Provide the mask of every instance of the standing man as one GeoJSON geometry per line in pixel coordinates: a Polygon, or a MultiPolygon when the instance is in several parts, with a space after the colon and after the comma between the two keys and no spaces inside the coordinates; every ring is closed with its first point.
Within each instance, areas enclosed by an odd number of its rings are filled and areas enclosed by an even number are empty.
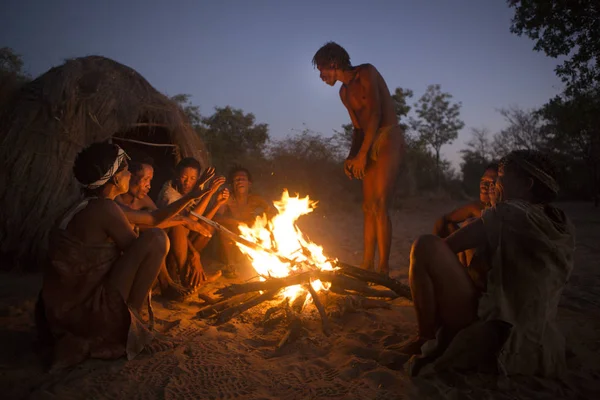
{"type": "Polygon", "coordinates": [[[344,48],[333,42],[328,42],[317,51],[311,63],[320,71],[320,78],[332,87],[339,80],[342,84],[340,91],[340,97],[350,116],[354,129],[350,152],[344,164],[345,173],[350,178],[363,179],[364,244],[364,253],[361,268],[373,270],[376,244],[379,252],[379,272],[389,276],[389,257],[392,234],[392,228],[388,211],[405,145],[404,134],[398,123],[393,100],[386,83],[375,67],[370,64],[351,66],[349,55],[344,48]]]}

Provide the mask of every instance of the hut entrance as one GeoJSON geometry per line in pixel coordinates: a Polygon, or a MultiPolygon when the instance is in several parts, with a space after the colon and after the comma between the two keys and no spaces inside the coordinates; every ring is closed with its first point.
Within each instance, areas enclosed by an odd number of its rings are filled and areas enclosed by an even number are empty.
{"type": "Polygon", "coordinates": [[[149,194],[150,198],[156,202],[159,192],[166,181],[172,178],[175,165],[181,160],[180,151],[177,145],[172,143],[171,137],[168,129],[164,126],[156,124],[138,123],[129,130],[124,132],[119,132],[112,137],[113,142],[119,145],[126,151],[133,161],[143,161],[144,159],[151,158],[154,166],[154,176],[149,194]]]}

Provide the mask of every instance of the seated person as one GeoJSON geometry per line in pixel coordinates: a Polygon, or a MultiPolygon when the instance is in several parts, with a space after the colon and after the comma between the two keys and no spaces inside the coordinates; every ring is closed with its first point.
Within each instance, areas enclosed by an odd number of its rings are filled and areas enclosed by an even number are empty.
{"type": "MultiPolygon", "coordinates": [[[[170,227],[168,235],[171,243],[171,247],[166,260],[167,269],[171,278],[182,283],[188,288],[195,288],[202,282],[215,280],[221,275],[220,271],[211,276],[207,276],[204,272],[199,253],[207,246],[210,237],[203,236],[190,231],[188,227],[184,225],[170,227]]],[[[195,158],[183,158],[175,168],[175,174],[173,179],[166,182],[159,193],[157,202],[159,207],[163,207],[187,195],[196,186],[202,170],[200,163],[195,158]]],[[[212,197],[225,182],[225,177],[218,177],[212,181],[207,195],[201,200],[188,206],[183,215],[194,221],[199,220],[191,212],[212,219],[221,205],[226,201],[226,194],[220,193],[217,197],[214,206],[205,214],[208,205],[212,197]]]]}
{"type": "Polygon", "coordinates": [[[490,190],[494,186],[498,171],[498,163],[491,163],[486,168],[480,180],[479,193],[479,199],[458,208],[443,216],[437,220],[434,227],[433,234],[443,238],[448,236],[461,227],[466,222],[472,219],[479,218],[484,209],[491,206],[490,190]]]}
{"type": "Polygon", "coordinates": [[[468,369],[486,361],[510,374],[533,374],[545,376],[558,376],[565,366],[564,339],[558,329],[555,320],[560,296],[573,268],[574,228],[562,210],[548,204],[555,199],[558,189],[554,170],[547,158],[538,152],[523,150],[512,152],[501,160],[496,183],[497,205],[485,210],[480,218],[444,239],[431,235],[420,236],[411,249],[409,278],[418,324],[418,334],[397,348],[407,354],[425,354],[411,358],[413,375],[425,364],[430,363],[434,371],[455,367],[459,359],[466,363],[460,368],[468,369]],[[485,249],[483,262],[487,264],[487,270],[480,283],[474,281],[458,261],[455,254],[470,248],[485,249]],[[424,343],[437,337],[437,341],[422,347],[424,343]]]}
{"type": "MultiPolygon", "coordinates": [[[[115,201],[123,207],[124,211],[131,210],[148,210],[153,211],[158,209],[154,202],[148,195],[151,188],[151,184],[154,174],[154,170],[151,159],[144,159],[139,162],[132,161],[129,165],[129,170],[131,174],[131,178],[128,192],[115,197],[115,201]]],[[[158,275],[157,282],[162,296],[173,299],[182,299],[189,294],[189,290],[173,280],[169,275],[165,263],[162,264],[158,275]]],[[[206,237],[211,237],[212,233],[208,227],[183,215],[178,214],[164,221],[156,226],[158,228],[167,228],[180,225],[184,226],[188,229],[206,237]]],[[[143,230],[145,227],[142,226],[134,228],[140,228],[143,230]]]]}
{"type": "Polygon", "coordinates": [[[127,216],[114,201],[115,197],[128,191],[130,176],[126,154],[117,144],[95,143],[80,152],[75,161],[73,170],[76,178],[83,186],[85,198],[77,202],[58,222],[56,227],[50,232],[48,262],[44,269],[42,289],[36,307],[36,322],[42,341],[53,347],[53,369],[75,364],[89,357],[100,358],[117,358],[126,354],[131,359],[150,343],[152,336],[140,321],[139,313],[168,251],[170,241],[161,229],[148,229],[138,236],[131,227],[130,221],[136,224],[154,226],[178,213],[191,201],[205,194],[198,186],[169,207],[151,212],[143,211],[130,211],[127,216]]]}
{"type": "MultiPolygon", "coordinates": [[[[235,233],[240,233],[238,228],[240,224],[245,224],[252,227],[257,217],[266,214],[269,219],[278,213],[274,205],[260,196],[250,192],[252,184],[252,177],[249,170],[241,166],[235,166],[228,172],[228,181],[232,188],[232,196],[228,196],[226,203],[222,204],[218,211],[218,214],[215,220],[230,230],[235,233]]],[[[228,238],[221,236],[221,243],[223,250],[226,266],[224,273],[228,277],[235,277],[236,275],[234,264],[242,263],[247,260],[237,248],[234,242],[228,238]]]]}
{"type": "MultiPolygon", "coordinates": [[[[432,233],[442,238],[446,238],[451,234],[470,222],[480,217],[482,212],[485,208],[490,207],[493,195],[493,187],[497,177],[498,167],[498,163],[491,163],[486,168],[480,180],[479,191],[479,200],[476,200],[456,209],[437,220],[432,233]]],[[[459,259],[463,265],[468,266],[473,256],[473,251],[470,249],[458,254],[459,259]]]]}

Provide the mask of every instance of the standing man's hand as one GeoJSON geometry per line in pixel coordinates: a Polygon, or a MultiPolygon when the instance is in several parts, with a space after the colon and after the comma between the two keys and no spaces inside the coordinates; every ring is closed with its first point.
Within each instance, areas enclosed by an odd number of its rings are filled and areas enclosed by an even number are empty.
{"type": "Polygon", "coordinates": [[[346,175],[349,179],[352,179],[353,177],[351,166],[351,159],[349,158],[350,159],[346,159],[344,163],[344,171],[346,175]]]}
{"type": "Polygon", "coordinates": [[[348,173],[349,172],[353,176],[358,179],[363,179],[365,175],[366,165],[367,161],[366,157],[359,154],[357,156],[349,160],[346,160],[345,165],[346,175],[349,175],[351,177],[348,173]]]}

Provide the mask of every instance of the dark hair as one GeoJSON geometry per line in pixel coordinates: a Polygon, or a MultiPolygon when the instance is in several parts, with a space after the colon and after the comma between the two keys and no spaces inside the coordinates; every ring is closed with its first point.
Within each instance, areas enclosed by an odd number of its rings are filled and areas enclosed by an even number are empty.
{"type": "Polygon", "coordinates": [[[246,168],[240,165],[235,165],[229,170],[228,174],[227,179],[229,183],[233,183],[233,181],[234,175],[240,172],[244,172],[247,176],[249,181],[252,182],[252,176],[249,170],[246,168]]]}
{"type": "Polygon", "coordinates": [[[175,170],[175,174],[176,178],[180,175],[181,171],[186,168],[193,168],[197,170],[199,175],[202,171],[202,167],[199,161],[192,157],[188,157],[184,158],[176,165],[175,170]]]}
{"type": "Polygon", "coordinates": [[[148,165],[152,167],[153,169],[153,159],[149,157],[145,157],[143,158],[139,158],[134,161],[129,162],[129,171],[130,171],[132,175],[134,175],[143,170],[143,165],[148,165]]]}
{"type": "Polygon", "coordinates": [[[340,69],[351,68],[350,57],[346,50],[341,46],[334,42],[330,41],[321,47],[315,54],[312,60],[313,67],[325,66],[328,67],[332,65],[340,69]]]}
{"type": "Polygon", "coordinates": [[[490,163],[486,166],[486,167],[484,171],[492,170],[497,173],[498,172],[499,164],[498,162],[494,161],[490,163]]]}
{"type": "Polygon", "coordinates": [[[534,201],[540,203],[548,203],[552,201],[556,198],[557,193],[533,174],[514,160],[519,158],[530,164],[549,176],[552,180],[556,181],[556,168],[553,162],[544,154],[538,151],[530,150],[517,150],[511,152],[500,161],[500,165],[504,168],[510,168],[516,174],[524,178],[530,178],[533,180],[532,195],[534,201]]]}
{"type": "MultiPolygon", "coordinates": [[[[77,181],[84,185],[87,185],[101,178],[112,166],[118,153],[119,146],[105,142],[95,143],[80,151],[76,157],[73,168],[73,172],[77,181]]],[[[119,167],[119,171],[127,167],[127,163],[123,162],[119,167]]]]}

